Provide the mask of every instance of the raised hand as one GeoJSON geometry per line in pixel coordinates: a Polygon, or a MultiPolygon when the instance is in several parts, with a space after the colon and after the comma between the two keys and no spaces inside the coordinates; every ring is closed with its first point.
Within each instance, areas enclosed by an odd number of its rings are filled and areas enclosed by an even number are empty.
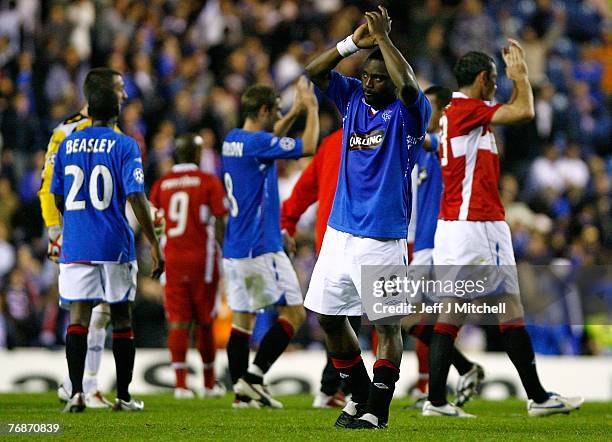
{"type": "Polygon", "coordinates": [[[503,48],[502,53],[502,57],[506,66],[506,74],[509,79],[513,81],[517,81],[526,78],[528,74],[528,70],[523,49],[517,41],[512,39],[508,39],[509,45],[507,48],[503,48]]]}
{"type": "Polygon", "coordinates": [[[303,99],[305,92],[307,88],[308,79],[303,75],[298,78],[298,79],[294,87],[294,98],[292,108],[299,112],[304,109],[304,104],[303,99]]]}
{"type": "Polygon", "coordinates": [[[366,12],[365,15],[367,21],[368,31],[371,36],[377,41],[381,38],[385,38],[391,30],[391,24],[392,22],[388,14],[387,10],[382,6],[378,6],[379,11],[374,11],[366,12]]]}
{"type": "Polygon", "coordinates": [[[314,84],[308,80],[305,76],[302,76],[298,82],[298,87],[301,91],[302,101],[304,106],[307,110],[318,109],[318,101],[316,95],[314,91],[314,84]],[[304,81],[302,85],[299,84],[303,79],[304,81]]]}
{"type": "Polygon", "coordinates": [[[377,45],[375,37],[370,34],[367,22],[359,26],[353,33],[352,38],[354,42],[359,48],[364,49],[368,49],[372,48],[377,45]]]}

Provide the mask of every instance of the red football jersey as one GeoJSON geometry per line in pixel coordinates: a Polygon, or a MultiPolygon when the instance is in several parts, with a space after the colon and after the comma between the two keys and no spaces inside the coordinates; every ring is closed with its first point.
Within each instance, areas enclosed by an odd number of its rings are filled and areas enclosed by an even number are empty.
{"type": "Polygon", "coordinates": [[[501,104],[491,104],[481,100],[469,98],[461,93],[455,92],[440,121],[440,156],[444,187],[439,218],[445,220],[494,221],[504,220],[505,215],[498,189],[500,166],[498,152],[494,136],[489,126],[494,114],[501,104]]]}
{"type": "Polygon", "coordinates": [[[180,164],[173,166],[171,171],[156,181],[151,189],[150,201],[157,209],[161,210],[165,220],[165,237],[164,256],[169,267],[176,263],[184,263],[190,267],[197,266],[203,266],[210,267],[214,266],[216,251],[213,217],[224,216],[227,212],[224,202],[225,195],[221,182],[216,176],[202,172],[195,164],[180,164]]]}
{"type": "Polygon", "coordinates": [[[343,130],[339,129],[323,139],[312,160],[300,177],[293,189],[291,196],[283,202],[281,210],[281,228],[286,229],[291,236],[295,235],[296,226],[301,216],[308,208],[312,204],[318,201],[317,216],[315,230],[315,249],[318,255],[320,250],[334,199],[338,178],[341,159],[343,130]]]}

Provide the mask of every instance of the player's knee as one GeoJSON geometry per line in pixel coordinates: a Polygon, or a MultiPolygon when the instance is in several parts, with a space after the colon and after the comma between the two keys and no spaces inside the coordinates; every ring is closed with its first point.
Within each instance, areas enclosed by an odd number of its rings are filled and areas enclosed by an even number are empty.
{"type": "Polygon", "coordinates": [[[110,322],[110,312],[103,312],[94,310],[92,313],[90,327],[97,329],[105,329],[110,322]]]}
{"type": "Polygon", "coordinates": [[[70,304],[70,324],[78,324],[84,327],[89,327],[90,322],[91,318],[91,311],[92,307],[91,303],[87,302],[74,302],[70,304]]]}
{"type": "Polygon", "coordinates": [[[279,308],[280,317],[284,318],[286,320],[293,326],[294,330],[297,330],[304,322],[306,318],[306,313],[304,307],[300,305],[296,306],[287,306],[279,308]]]}
{"type": "Polygon", "coordinates": [[[380,339],[390,340],[395,339],[399,336],[401,336],[401,324],[393,324],[391,325],[378,325],[375,327],[380,339]]]}
{"type": "Polygon", "coordinates": [[[340,333],[343,329],[345,324],[346,318],[345,316],[335,316],[331,315],[317,314],[317,318],[320,325],[323,329],[328,335],[332,335],[340,333]]]}
{"type": "Polygon", "coordinates": [[[124,303],[111,304],[111,319],[112,325],[115,330],[119,329],[128,328],[132,326],[131,310],[131,306],[129,302],[122,302],[124,303]]]}

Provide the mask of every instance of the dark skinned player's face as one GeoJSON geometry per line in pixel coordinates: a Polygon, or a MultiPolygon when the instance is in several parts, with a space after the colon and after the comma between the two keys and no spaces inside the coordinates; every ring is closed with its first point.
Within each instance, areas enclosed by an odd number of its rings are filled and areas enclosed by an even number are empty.
{"type": "Polygon", "coordinates": [[[388,73],[384,62],[380,60],[373,59],[365,61],[361,75],[362,88],[365,98],[367,104],[377,109],[384,108],[397,98],[396,89],[388,73]]]}

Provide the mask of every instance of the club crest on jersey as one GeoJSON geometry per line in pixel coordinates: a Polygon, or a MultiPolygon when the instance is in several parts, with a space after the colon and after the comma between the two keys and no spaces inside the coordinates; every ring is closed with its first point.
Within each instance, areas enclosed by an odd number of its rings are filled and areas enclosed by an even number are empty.
{"type": "Polygon", "coordinates": [[[389,121],[391,118],[392,111],[391,110],[387,110],[383,112],[381,116],[384,121],[389,121]]]}
{"type": "Polygon", "coordinates": [[[351,135],[349,139],[349,150],[354,150],[375,149],[379,148],[382,144],[385,134],[385,130],[375,130],[365,134],[354,132],[351,135]]]}

